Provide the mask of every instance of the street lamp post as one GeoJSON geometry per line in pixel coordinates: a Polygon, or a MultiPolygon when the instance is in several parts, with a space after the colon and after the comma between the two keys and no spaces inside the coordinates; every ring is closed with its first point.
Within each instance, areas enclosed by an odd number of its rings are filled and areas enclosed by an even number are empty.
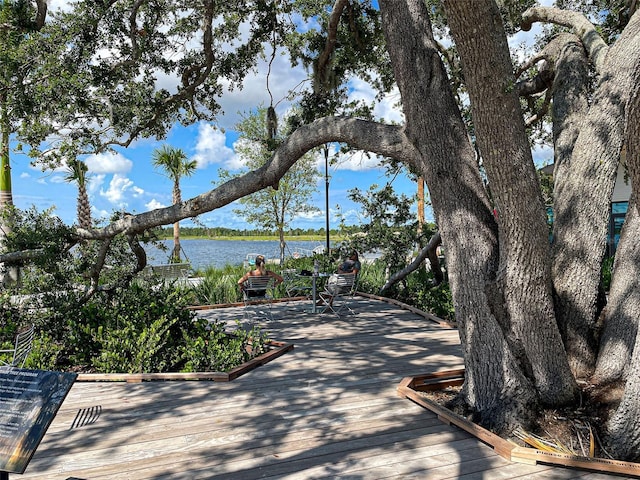
{"type": "Polygon", "coordinates": [[[330,255],[330,232],[329,201],[329,187],[328,164],[328,147],[326,144],[324,149],[325,163],[325,199],[326,221],[326,254],[328,258],[330,255]]]}

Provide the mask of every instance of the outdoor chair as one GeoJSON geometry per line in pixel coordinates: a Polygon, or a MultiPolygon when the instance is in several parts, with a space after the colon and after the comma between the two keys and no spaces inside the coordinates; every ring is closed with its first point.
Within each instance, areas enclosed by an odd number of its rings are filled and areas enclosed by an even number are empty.
{"type": "Polygon", "coordinates": [[[301,297],[310,298],[312,287],[310,283],[310,277],[304,277],[298,274],[296,269],[286,269],[281,272],[284,282],[283,282],[286,294],[288,298],[301,297]]]}
{"type": "Polygon", "coordinates": [[[351,274],[332,274],[325,284],[324,291],[319,294],[320,302],[323,307],[322,313],[330,311],[340,317],[343,313],[348,314],[355,315],[355,311],[350,307],[357,288],[357,275],[351,274]]]}
{"type": "Polygon", "coordinates": [[[273,320],[272,311],[271,312],[274,296],[275,281],[273,277],[267,275],[263,276],[249,276],[242,286],[242,292],[244,308],[244,317],[249,320],[254,316],[264,316],[269,320],[273,320]]]}
{"type": "Polygon", "coordinates": [[[7,362],[0,360],[0,364],[7,366],[22,368],[30,352],[31,352],[34,335],[34,324],[16,335],[14,349],[0,350],[0,354],[12,354],[12,358],[11,362],[7,362]]]}

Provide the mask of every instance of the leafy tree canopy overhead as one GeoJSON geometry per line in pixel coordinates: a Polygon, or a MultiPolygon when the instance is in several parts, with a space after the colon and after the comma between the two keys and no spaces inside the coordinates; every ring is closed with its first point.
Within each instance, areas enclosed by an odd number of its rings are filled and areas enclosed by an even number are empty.
{"type": "MultiPolygon", "coordinates": [[[[281,29],[271,5],[261,2],[225,2],[195,1],[181,2],[152,1],[146,2],[76,2],[72,10],[53,12],[42,30],[20,45],[19,90],[24,94],[8,98],[13,105],[28,113],[28,117],[13,116],[20,138],[34,149],[31,155],[40,156],[39,148],[48,135],[56,134],[56,144],[44,144],[47,161],[55,165],[66,148],[65,155],[97,152],[114,145],[127,146],[135,139],[147,137],[163,138],[173,123],[189,124],[202,119],[213,120],[220,113],[218,100],[225,90],[240,87],[244,78],[260,57],[266,40],[281,29]]],[[[9,84],[2,88],[9,92],[9,84]]]]}

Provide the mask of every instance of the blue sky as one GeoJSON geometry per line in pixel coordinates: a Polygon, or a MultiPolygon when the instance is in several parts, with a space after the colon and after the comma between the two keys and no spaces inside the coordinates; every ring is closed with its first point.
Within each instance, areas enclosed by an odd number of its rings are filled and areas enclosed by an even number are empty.
{"type": "MultiPolygon", "coordinates": [[[[269,104],[269,96],[266,86],[266,65],[262,64],[245,82],[244,88],[225,94],[220,100],[224,113],[220,114],[216,124],[203,122],[187,127],[175,126],[165,140],[143,139],[114,154],[109,153],[84,158],[88,166],[88,187],[93,218],[106,218],[115,210],[139,213],[171,204],[172,183],[151,165],[152,151],[165,143],[183,149],[188,157],[197,161],[198,169],[194,175],[181,181],[183,200],[212,189],[219,168],[233,169],[239,166],[233,147],[238,135],[232,130],[242,114],[269,104]]],[[[55,206],[55,212],[66,224],[74,223],[76,216],[76,201],[77,189],[63,180],[64,172],[44,171],[30,166],[28,156],[12,151],[11,158],[14,205],[24,210],[34,205],[40,210],[55,206]]],[[[349,224],[360,224],[359,207],[347,199],[347,192],[355,186],[365,190],[372,184],[383,185],[387,180],[377,158],[356,154],[348,157],[340,157],[336,165],[330,167],[329,212],[331,229],[338,226],[338,210],[349,224]]],[[[285,101],[289,91],[306,79],[306,73],[301,69],[292,70],[285,56],[276,56],[269,83],[277,105],[276,110],[280,117],[291,105],[285,101]]],[[[312,216],[295,218],[291,226],[302,228],[321,228],[325,226],[325,197],[324,160],[319,156],[317,167],[322,176],[318,181],[318,189],[311,202],[320,212],[312,216]]],[[[254,228],[232,212],[233,204],[198,217],[204,225],[241,229],[254,228]]],[[[375,113],[377,117],[396,122],[402,122],[403,116],[396,106],[399,96],[395,91],[378,104],[375,113]]],[[[352,97],[373,101],[375,93],[363,82],[355,79],[350,84],[352,97]]],[[[416,184],[401,175],[392,183],[397,192],[413,196],[416,192],[416,184]]],[[[65,0],[52,0],[49,5],[52,10],[66,6],[65,0]]],[[[546,160],[550,156],[547,150],[536,151],[536,161],[546,160]]],[[[513,41],[517,42],[531,38],[531,32],[513,41]]],[[[187,219],[182,225],[190,225],[187,219]]],[[[430,211],[426,215],[432,218],[430,211]]]]}

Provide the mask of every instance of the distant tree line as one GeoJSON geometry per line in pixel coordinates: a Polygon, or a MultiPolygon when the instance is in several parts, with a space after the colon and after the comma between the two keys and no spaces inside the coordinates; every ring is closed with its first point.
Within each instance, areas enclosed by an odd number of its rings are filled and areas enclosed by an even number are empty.
{"type": "MultiPolygon", "coordinates": [[[[206,237],[210,238],[223,237],[252,237],[277,236],[277,231],[269,229],[237,229],[222,227],[191,227],[181,226],[181,235],[184,236],[206,237]]],[[[319,236],[324,237],[327,231],[323,228],[313,229],[294,228],[287,231],[287,236],[319,236]]],[[[164,228],[159,228],[155,230],[156,236],[163,238],[170,237],[174,234],[171,226],[164,228]]],[[[331,229],[330,236],[342,235],[359,231],[359,227],[349,227],[349,232],[345,232],[344,227],[339,230],[331,229]]]]}

